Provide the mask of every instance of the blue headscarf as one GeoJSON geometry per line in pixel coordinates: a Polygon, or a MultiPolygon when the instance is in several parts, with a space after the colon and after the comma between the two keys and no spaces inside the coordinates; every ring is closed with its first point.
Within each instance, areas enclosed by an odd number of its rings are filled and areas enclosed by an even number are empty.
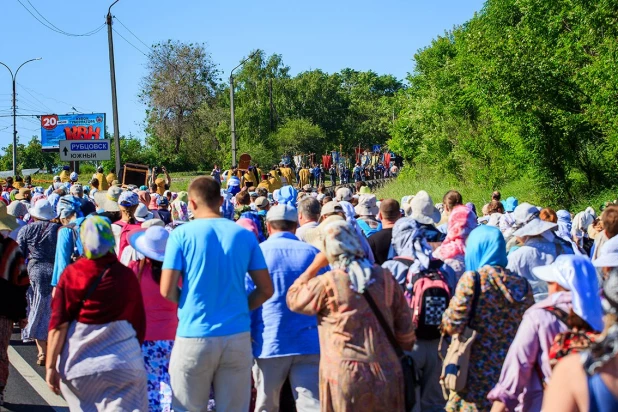
{"type": "Polygon", "coordinates": [[[281,204],[287,204],[295,207],[298,194],[297,190],[292,187],[288,185],[283,187],[279,190],[278,203],[281,204]]]}
{"type": "Polygon", "coordinates": [[[392,243],[394,251],[398,256],[410,257],[414,257],[413,269],[415,273],[428,268],[432,257],[431,253],[432,249],[427,242],[425,236],[425,229],[419,225],[417,221],[411,218],[401,218],[395,224],[392,231],[392,243]]]}
{"type": "Polygon", "coordinates": [[[56,211],[58,203],[59,203],[60,197],[61,196],[56,193],[51,193],[47,199],[48,201],[51,205],[54,211],[56,211]]]}
{"type": "Polygon", "coordinates": [[[506,267],[508,263],[507,259],[506,244],[504,237],[498,228],[485,225],[481,225],[472,231],[467,240],[466,246],[465,263],[466,271],[477,271],[481,268],[487,265],[492,266],[506,267]]]}
{"type": "Polygon", "coordinates": [[[572,225],[571,214],[566,210],[560,210],[557,212],[558,222],[557,221],[558,226],[557,235],[562,238],[571,239],[571,233],[572,225]]]}

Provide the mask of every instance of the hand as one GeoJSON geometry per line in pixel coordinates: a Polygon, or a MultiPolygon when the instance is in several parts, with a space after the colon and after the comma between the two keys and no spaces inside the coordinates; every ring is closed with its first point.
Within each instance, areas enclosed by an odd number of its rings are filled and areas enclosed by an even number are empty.
{"type": "Polygon", "coordinates": [[[60,377],[54,366],[53,368],[47,368],[46,373],[46,381],[50,390],[56,394],[61,396],[60,385],[59,387],[60,381],[60,377]]]}
{"type": "Polygon", "coordinates": [[[21,329],[25,329],[28,324],[28,319],[21,319],[19,322],[19,328],[21,329]]]}

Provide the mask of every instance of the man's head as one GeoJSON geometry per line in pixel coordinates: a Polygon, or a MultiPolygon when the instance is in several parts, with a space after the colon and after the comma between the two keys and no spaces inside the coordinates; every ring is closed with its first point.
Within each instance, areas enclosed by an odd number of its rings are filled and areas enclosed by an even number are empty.
{"type": "Polygon", "coordinates": [[[156,183],[152,183],[151,185],[150,183],[150,192],[153,193],[157,193],[157,191],[158,187],[156,183]]]}
{"type": "Polygon", "coordinates": [[[266,217],[267,227],[269,234],[280,232],[286,232],[295,233],[297,227],[298,217],[297,211],[293,206],[285,204],[281,204],[275,206],[270,209],[266,217]]]}
{"type": "Polygon", "coordinates": [[[603,227],[608,238],[612,238],[618,235],[618,206],[608,206],[603,212],[601,219],[603,223],[603,227]]]}
{"type": "Polygon", "coordinates": [[[321,211],[320,222],[329,217],[334,215],[338,215],[345,218],[345,213],[343,207],[339,203],[335,201],[331,201],[323,205],[321,211]]]}
{"type": "Polygon", "coordinates": [[[97,168],[97,172],[99,173],[103,173],[104,170],[102,166],[100,166],[97,168]]]}
{"type": "Polygon", "coordinates": [[[220,183],[211,177],[207,176],[203,176],[194,179],[191,183],[188,189],[189,207],[196,218],[208,215],[219,215],[219,211],[222,201],[220,183]]]}
{"type": "Polygon", "coordinates": [[[320,203],[313,197],[304,197],[298,204],[298,219],[301,226],[307,223],[312,222],[318,222],[320,217],[321,207],[320,203]]]}
{"type": "Polygon", "coordinates": [[[236,203],[240,206],[246,206],[250,205],[251,201],[249,193],[245,190],[243,190],[236,195],[236,203]]]}
{"type": "Polygon", "coordinates": [[[6,180],[6,184],[11,187],[14,182],[13,177],[7,177],[6,180]]]}
{"type": "Polygon", "coordinates": [[[269,202],[267,197],[266,197],[261,196],[256,199],[254,203],[258,210],[259,211],[268,211],[270,208],[270,202],[269,202]]]}
{"type": "Polygon", "coordinates": [[[92,178],[89,185],[98,190],[99,188],[99,180],[96,178],[92,178]]]}
{"type": "Polygon", "coordinates": [[[383,226],[388,225],[393,225],[401,216],[400,206],[398,201],[394,199],[384,199],[380,205],[378,218],[383,222],[383,226]]]}

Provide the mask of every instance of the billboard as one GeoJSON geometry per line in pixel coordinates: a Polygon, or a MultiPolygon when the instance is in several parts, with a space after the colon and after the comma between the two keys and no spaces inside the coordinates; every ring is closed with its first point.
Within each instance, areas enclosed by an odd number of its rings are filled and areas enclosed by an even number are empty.
{"type": "Polygon", "coordinates": [[[97,140],[105,138],[105,113],[95,113],[91,114],[41,115],[41,142],[43,150],[58,149],[60,140],[97,140]]]}

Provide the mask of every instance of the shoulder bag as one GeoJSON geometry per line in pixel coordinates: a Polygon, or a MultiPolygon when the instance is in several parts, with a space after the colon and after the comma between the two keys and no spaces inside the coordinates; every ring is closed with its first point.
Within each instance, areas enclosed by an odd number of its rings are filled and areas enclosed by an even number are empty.
{"type": "Polygon", "coordinates": [[[416,402],[415,396],[415,392],[417,385],[417,377],[413,359],[410,355],[405,354],[397,342],[393,333],[390,328],[369,292],[366,288],[363,294],[373,312],[385,333],[389,341],[401,363],[404,380],[405,407],[407,412],[413,409],[416,402]]]}
{"type": "Polygon", "coordinates": [[[70,322],[77,319],[84,305],[86,300],[90,298],[100,283],[103,278],[111,268],[113,263],[106,266],[89,286],[86,292],[83,297],[79,302],[74,312],[71,317],[70,322]]]}
{"type": "MultiPolygon", "coordinates": [[[[455,392],[459,392],[465,388],[467,381],[471,351],[472,346],[477,336],[477,332],[471,328],[471,324],[475,316],[479,298],[481,291],[481,281],[479,273],[475,271],[474,278],[474,292],[471,311],[470,312],[468,323],[463,332],[459,334],[453,335],[445,357],[443,359],[442,373],[440,378],[440,382],[444,397],[447,401],[451,391],[455,392]]],[[[444,335],[442,334],[438,351],[441,357],[441,351],[444,335]]]]}

